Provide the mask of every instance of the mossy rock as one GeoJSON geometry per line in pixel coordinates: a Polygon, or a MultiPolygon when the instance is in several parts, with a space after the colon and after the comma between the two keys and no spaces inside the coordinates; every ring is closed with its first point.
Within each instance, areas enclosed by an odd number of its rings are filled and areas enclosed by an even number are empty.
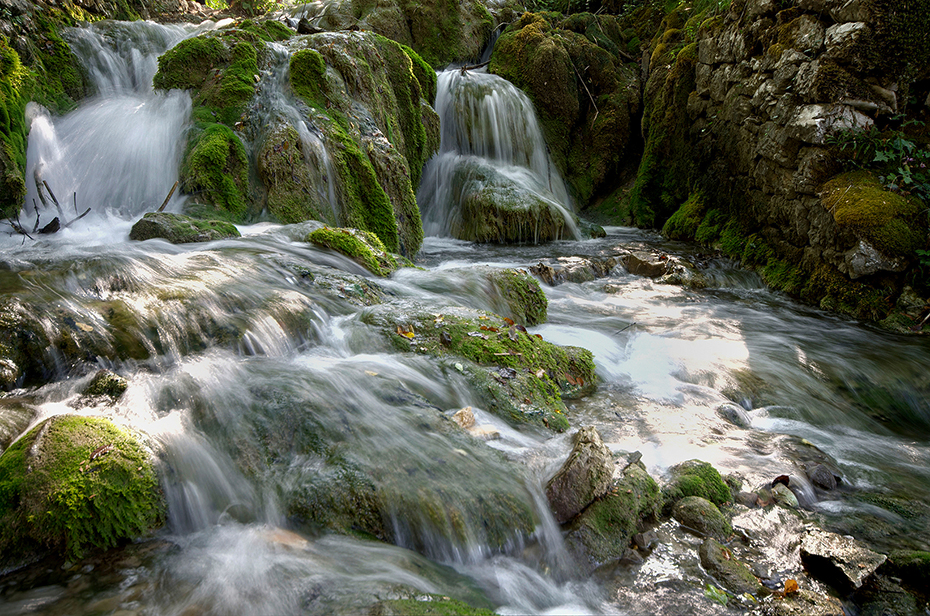
{"type": "Polygon", "coordinates": [[[98,397],[105,397],[115,401],[128,389],[128,381],[109,370],[101,369],[94,376],[83,392],[83,396],[98,397]]]}
{"type": "Polygon", "coordinates": [[[689,496],[678,500],[673,509],[673,516],[681,525],[706,537],[710,536],[723,541],[727,540],[733,531],[731,524],[715,505],[706,499],[698,496],[689,496]]]}
{"type": "Polygon", "coordinates": [[[249,210],[249,183],[248,176],[249,164],[244,145],[238,136],[227,126],[217,123],[207,123],[192,131],[181,167],[180,178],[185,192],[198,193],[197,199],[215,208],[215,216],[241,222],[246,218],[249,210]]]}
{"type": "Polygon", "coordinates": [[[899,256],[912,257],[915,250],[923,246],[926,238],[926,226],[921,222],[919,202],[886,189],[872,173],[863,171],[841,174],[824,184],[821,196],[824,207],[828,209],[839,227],[851,231],[858,237],[867,241],[882,253],[891,257],[899,256]]]}
{"type": "Polygon", "coordinates": [[[663,225],[662,232],[665,237],[675,240],[695,240],[704,218],[705,208],[703,195],[697,192],[691,195],[663,225]]]}
{"type": "Polygon", "coordinates": [[[371,233],[356,229],[322,227],[311,232],[307,237],[307,241],[316,245],[336,251],[349,257],[376,275],[384,277],[388,276],[399,267],[407,266],[409,262],[401,256],[388,253],[378,237],[371,233]]]}
{"type": "Polygon", "coordinates": [[[58,415],[37,426],[0,456],[0,544],[5,564],[12,564],[45,548],[70,558],[79,558],[89,550],[109,548],[143,535],[164,524],[165,506],[151,458],[136,438],[106,419],[65,415],[58,415]]]}
{"type": "Polygon", "coordinates": [[[717,505],[721,505],[731,500],[731,494],[729,488],[719,473],[711,464],[698,460],[690,460],[677,465],[670,469],[670,481],[662,488],[663,498],[663,511],[669,512],[673,505],[683,498],[691,496],[698,496],[708,500],[717,505]]]}
{"type": "Polygon", "coordinates": [[[882,572],[898,577],[905,583],[927,594],[926,582],[930,579],[930,552],[913,550],[899,550],[888,554],[888,561],[882,566],[882,572]]]}
{"type": "Polygon", "coordinates": [[[589,505],[572,523],[566,537],[567,548],[576,556],[576,560],[585,571],[589,571],[612,560],[619,559],[630,543],[632,536],[643,526],[644,522],[654,519],[657,515],[660,495],[659,487],[640,461],[627,466],[620,478],[614,480],[607,494],[589,505]]]}
{"type": "Polygon", "coordinates": [[[37,409],[29,402],[20,398],[0,398],[0,454],[8,446],[26,429],[37,414],[37,409]]]}
{"type": "Polygon", "coordinates": [[[561,432],[568,428],[563,398],[579,397],[593,390],[597,380],[592,352],[582,348],[552,344],[495,314],[461,307],[446,307],[440,314],[414,306],[385,305],[365,313],[362,319],[382,330],[396,348],[442,358],[460,358],[468,362],[459,364],[477,391],[481,392],[488,410],[516,423],[534,423],[561,432]]]}
{"type": "Polygon", "coordinates": [[[223,239],[240,237],[240,233],[233,224],[224,221],[210,220],[202,220],[182,215],[163,212],[145,213],[142,219],[135,223],[130,232],[129,239],[139,241],[157,238],[166,240],[174,244],[205,242],[223,239]]]}
{"type": "Polygon", "coordinates": [[[537,325],[543,323],[547,320],[548,301],[537,280],[524,270],[505,269],[490,272],[489,278],[505,301],[508,309],[508,316],[516,322],[529,326],[537,325]]]}
{"type": "Polygon", "coordinates": [[[496,612],[485,608],[477,608],[463,602],[445,596],[429,594],[409,599],[391,599],[381,601],[374,606],[369,613],[372,616],[494,616],[496,612]]]}
{"type": "Polygon", "coordinates": [[[713,538],[707,538],[698,550],[702,567],[731,592],[738,595],[745,593],[756,596],[765,596],[772,592],[762,585],[746,564],[738,560],[729,549],[713,538]]]}

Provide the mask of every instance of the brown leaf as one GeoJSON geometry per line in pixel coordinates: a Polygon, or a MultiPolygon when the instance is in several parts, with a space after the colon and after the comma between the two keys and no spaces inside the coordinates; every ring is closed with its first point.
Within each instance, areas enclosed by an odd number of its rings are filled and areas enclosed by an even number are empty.
{"type": "Polygon", "coordinates": [[[793,579],[789,579],[785,581],[784,595],[790,594],[798,591],[799,587],[797,581],[793,579]]]}
{"type": "Polygon", "coordinates": [[[507,317],[503,317],[504,322],[509,326],[511,326],[515,325],[515,322],[511,319],[507,317]]]}

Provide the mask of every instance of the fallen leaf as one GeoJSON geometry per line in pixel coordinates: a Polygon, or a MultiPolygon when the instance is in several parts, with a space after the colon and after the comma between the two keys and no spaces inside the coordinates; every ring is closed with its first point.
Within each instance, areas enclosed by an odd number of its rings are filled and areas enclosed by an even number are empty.
{"type": "Polygon", "coordinates": [[[793,579],[789,579],[785,581],[784,595],[790,594],[798,591],[799,587],[797,581],[793,579]]]}
{"type": "Polygon", "coordinates": [[[90,332],[94,331],[92,327],[84,323],[80,322],[75,322],[76,327],[80,329],[85,332],[90,332]]]}
{"type": "Polygon", "coordinates": [[[541,379],[542,378],[544,377],[546,373],[545,372],[543,369],[539,369],[535,374],[536,377],[541,379]]]}
{"type": "Polygon", "coordinates": [[[511,319],[507,317],[503,317],[504,322],[509,326],[511,326],[515,325],[515,322],[511,319]]]}
{"type": "Polygon", "coordinates": [[[404,337],[410,339],[414,338],[415,334],[412,326],[408,327],[405,327],[398,325],[396,329],[397,334],[404,337]]]}
{"type": "Polygon", "coordinates": [[[568,373],[564,373],[564,375],[569,384],[573,385],[577,385],[577,383],[573,377],[569,374],[568,373]]]}
{"type": "Polygon", "coordinates": [[[378,374],[378,373],[368,370],[366,370],[365,373],[369,376],[377,376],[378,374]]]}

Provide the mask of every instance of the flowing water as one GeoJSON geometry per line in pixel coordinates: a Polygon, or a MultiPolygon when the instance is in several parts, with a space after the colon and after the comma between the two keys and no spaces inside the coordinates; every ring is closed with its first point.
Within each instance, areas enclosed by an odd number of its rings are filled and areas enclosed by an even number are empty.
{"type": "MultiPolygon", "coordinates": [[[[511,614],[548,613],[713,614],[727,611],[702,595],[708,576],[698,565],[694,539],[668,522],[659,527],[661,544],[641,566],[615,565],[579,578],[546,506],[541,487],[570,451],[569,436],[510,424],[482,410],[480,395],[452,364],[395,350],[370,319],[380,301],[394,311],[417,305],[438,314],[455,305],[497,310],[476,266],[513,267],[616,255],[622,249],[641,248],[697,259],[694,249],[645,232],[613,227],[603,239],[518,247],[483,246],[435,236],[427,238],[414,269],[401,269],[389,279],[369,279],[354,262],[301,241],[312,224],[242,226],[243,238],[177,247],[161,241],[128,242],[129,222],[164,197],[161,182],[173,182],[160,148],[128,172],[160,186],[148,196],[94,197],[101,218],[88,217],[54,235],[30,240],[11,234],[0,237],[3,301],[17,297],[49,331],[82,325],[96,361],[74,363],[54,348],[43,359],[49,384],[9,393],[37,412],[33,423],[62,412],[104,415],[145,433],[161,461],[169,521],[156,538],[74,564],[48,560],[0,577],[0,614],[364,614],[379,600],[435,593],[511,614]],[[88,406],[79,394],[99,366],[128,378],[129,390],[112,406],[88,406]],[[455,429],[447,415],[467,405],[502,434],[499,440],[479,441],[455,429]]],[[[857,535],[881,527],[869,539],[877,548],[930,548],[926,518],[894,503],[926,503],[930,497],[930,341],[898,336],[795,304],[724,260],[709,259],[702,270],[710,285],[701,290],[663,284],[615,268],[606,278],[547,287],[549,322],[530,330],[553,342],[592,349],[601,383],[593,395],[568,405],[572,426],[595,425],[617,455],[636,451],[656,478],[677,462],[698,457],[742,478],[747,489],[768,483],[779,474],[803,477],[802,466],[814,456],[831,455],[843,478],[843,489],[828,494],[809,491],[802,517],[818,516],[835,529],[857,535]],[[738,402],[748,423],[739,428],[720,414],[738,402]]],[[[777,508],[744,513],[736,525],[763,539],[758,549],[776,576],[802,576],[777,508]]],[[[48,120],[60,139],[86,145],[71,115],[48,120]]],[[[182,95],[118,95],[121,107],[158,106],[182,95]]],[[[108,180],[73,180],[79,198],[108,180]]],[[[33,123],[30,160],[44,147],[33,123]]],[[[79,115],[90,140],[97,129],[91,119],[79,115]]],[[[75,115],[111,100],[102,98],[79,108],[75,115]]]]}

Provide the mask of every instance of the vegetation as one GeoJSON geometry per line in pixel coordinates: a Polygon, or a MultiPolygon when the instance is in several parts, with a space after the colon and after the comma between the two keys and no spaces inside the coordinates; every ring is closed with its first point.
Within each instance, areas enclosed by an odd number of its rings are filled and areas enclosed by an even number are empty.
{"type": "Polygon", "coordinates": [[[388,276],[399,267],[410,263],[402,257],[389,253],[376,235],[362,230],[354,229],[322,227],[311,232],[307,237],[307,241],[336,251],[348,256],[378,276],[388,276]]]}

